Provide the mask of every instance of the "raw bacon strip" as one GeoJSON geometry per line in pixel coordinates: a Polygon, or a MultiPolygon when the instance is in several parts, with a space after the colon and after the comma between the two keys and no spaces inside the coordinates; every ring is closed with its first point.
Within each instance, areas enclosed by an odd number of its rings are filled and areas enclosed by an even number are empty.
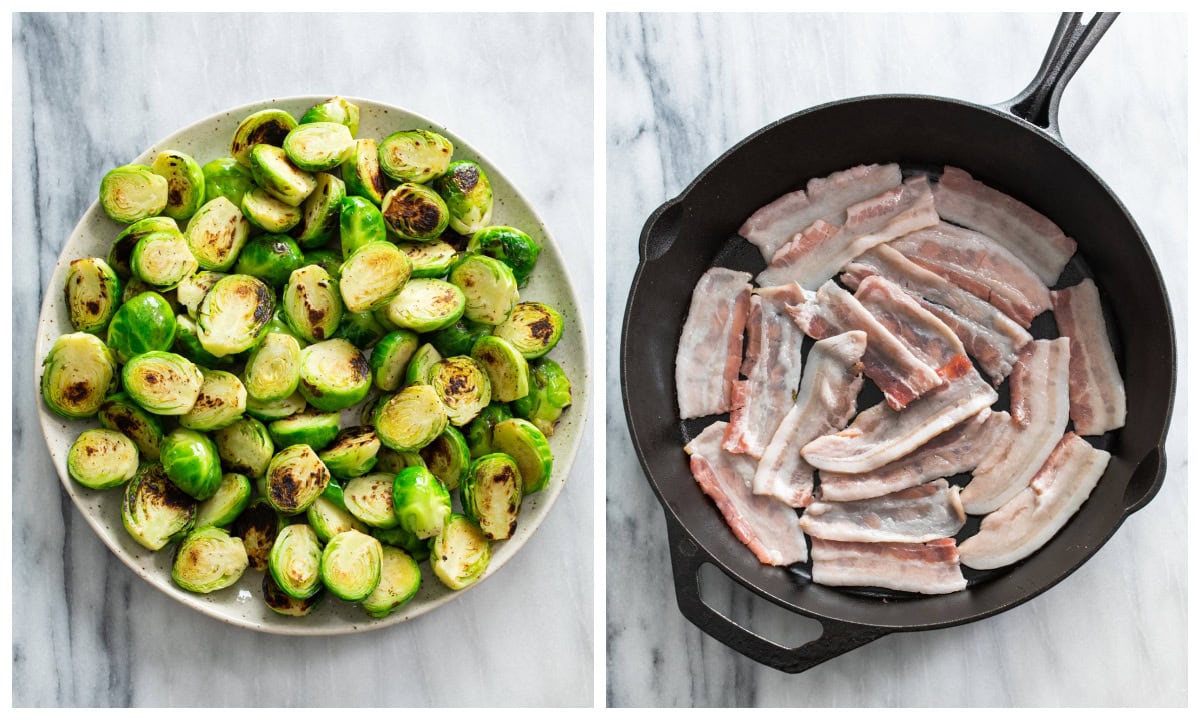
{"type": "Polygon", "coordinates": [[[746,360],[741,369],[747,380],[734,382],[730,423],[724,441],[724,448],[730,452],[747,454],[760,459],[774,433],[794,403],[802,371],[802,350],[803,335],[791,320],[785,307],[803,300],[803,290],[794,285],[753,290],[750,314],[747,324],[749,329],[746,360]]]}
{"type": "Polygon", "coordinates": [[[970,367],[962,343],[948,326],[931,313],[923,309],[920,304],[900,287],[880,276],[871,276],[861,281],[855,297],[868,311],[919,359],[932,368],[943,378],[955,372],[955,368],[970,367]]]}
{"type": "Polygon", "coordinates": [[[1068,393],[1070,344],[1066,337],[1053,340],[1035,340],[1023,350],[1010,380],[1013,422],[1007,427],[1004,439],[980,461],[972,480],[962,492],[963,505],[970,514],[982,514],[994,511],[1026,487],[1052,451],[1065,429],[1070,405],[1068,393]]]}
{"type": "Polygon", "coordinates": [[[941,277],[917,265],[889,246],[879,246],[857,258],[846,267],[840,279],[850,287],[857,288],[862,280],[871,275],[882,276],[904,289],[926,309],[949,327],[960,339],[969,355],[976,359],[997,386],[1011,371],[1019,350],[1033,338],[1028,332],[993,306],[941,277]]]}
{"type": "Polygon", "coordinates": [[[800,521],[801,529],[811,537],[846,542],[896,542],[919,543],[953,536],[965,525],[966,515],[959,501],[959,488],[950,486],[944,478],[932,482],[880,497],[861,501],[839,502],[818,501],[809,506],[800,521]]]}
{"type": "Polygon", "coordinates": [[[1027,330],[1035,317],[1051,307],[1050,292],[1039,277],[1005,247],[985,235],[943,222],[934,227],[920,230],[893,241],[888,245],[920,266],[950,281],[999,309],[1027,330]]]}
{"type": "Polygon", "coordinates": [[[786,565],[807,560],[807,550],[795,511],[773,499],[754,495],[750,488],[757,461],[747,456],[727,453],[720,447],[726,428],[726,422],[716,422],[706,428],[684,448],[689,455],[692,474],[705,494],[712,498],[735,535],[752,550],[761,563],[773,565],[786,565]]]}
{"type": "Polygon", "coordinates": [[[676,382],[681,418],[686,419],[730,411],[732,384],[736,381],[742,350],[742,336],[749,302],[750,274],[715,266],[704,274],[694,289],[688,316],[685,322],[676,359],[676,382]]]}
{"type": "Polygon", "coordinates": [[[881,388],[889,405],[899,410],[927,392],[942,385],[943,381],[936,369],[923,362],[872,315],[856,298],[829,280],[814,294],[805,292],[803,304],[787,308],[797,325],[808,335],[818,340],[851,330],[862,330],[868,335],[867,349],[863,357],[864,373],[881,388]]]}
{"type": "Polygon", "coordinates": [[[830,586],[876,587],[927,594],[945,594],[965,589],[967,584],[960,567],[958,551],[952,538],[936,540],[926,543],[876,543],[840,542],[813,538],[812,578],[815,583],[830,586]]]}
{"type": "Polygon", "coordinates": [[[870,248],[916,230],[934,225],[939,221],[927,178],[923,175],[910,178],[901,185],[847,209],[847,219],[844,225],[838,226],[818,220],[798,234],[772,256],[769,267],[756,277],[760,285],[777,285],[795,281],[808,290],[815,290],[848,262],[870,248]]]}
{"type": "Polygon", "coordinates": [[[1030,484],[996,510],[983,519],[978,533],[964,541],[960,547],[962,563],[975,569],[992,569],[1015,563],[1038,550],[1055,535],[1080,508],[1092,491],[1108,465],[1110,453],[1094,448],[1073,432],[1064,435],[1030,484]]]}
{"type": "Polygon", "coordinates": [[[836,172],[825,178],[815,178],[808,181],[806,190],[799,190],[786,194],[755,212],[741,227],[737,233],[760,248],[764,259],[769,262],[777,250],[790,240],[793,236],[819,219],[836,224],[845,223],[846,208],[901,184],[902,178],[898,164],[881,165],[859,165],[844,171],[836,172]]]}
{"type": "Polygon", "coordinates": [[[1048,286],[1054,285],[1061,272],[1076,250],[1076,243],[1048,218],[1016,199],[973,179],[968,172],[947,165],[934,193],[937,212],[942,218],[985,234],[999,242],[1020,259],[1048,286]]]}
{"type": "Polygon", "coordinates": [[[1009,413],[985,409],[926,443],[914,452],[871,472],[860,474],[820,472],[820,496],[822,500],[841,502],[877,497],[918,485],[934,478],[945,477],[974,469],[980,459],[1001,437],[1010,421],[1009,413]]]}
{"type": "Polygon", "coordinates": [[[987,408],[998,399],[997,393],[972,369],[962,377],[948,382],[940,388],[913,402],[901,413],[881,403],[860,413],[848,428],[838,433],[817,438],[802,448],[802,455],[812,465],[822,471],[860,474],[875,470],[910,453],[955,425],[987,408]]]}
{"type": "Polygon", "coordinates": [[[797,399],[771,440],[756,471],[753,483],[753,493],[774,497],[794,508],[806,506],[812,501],[814,469],[800,456],[800,448],[812,439],[844,428],[856,410],[856,399],[862,384],[860,360],[867,346],[867,335],[860,331],[852,331],[817,342],[810,351],[797,399]]]}
{"type": "Polygon", "coordinates": [[[1060,333],[1070,339],[1070,415],[1076,431],[1082,435],[1098,435],[1125,425],[1126,399],[1124,385],[1108,337],[1096,285],[1091,279],[1085,279],[1078,285],[1052,293],[1055,317],[1060,333]]]}

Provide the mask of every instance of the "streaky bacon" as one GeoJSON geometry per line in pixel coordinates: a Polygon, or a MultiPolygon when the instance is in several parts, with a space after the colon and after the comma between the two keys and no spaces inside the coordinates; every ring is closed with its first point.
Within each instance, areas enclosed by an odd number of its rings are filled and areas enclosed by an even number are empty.
{"type": "Polygon", "coordinates": [[[800,520],[802,530],[811,537],[846,542],[900,542],[919,543],[953,536],[965,525],[966,515],[959,500],[959,488],[948,484],[944,478],[883,496],[862,500],[843,502],[818,501],[809,506],[800,520]]]}
{"type": "Polygon", "coordinates": [[[950,538],[923,543],[880,543],[840,542],[813,538],[812,544],[813,565],[812,570],[813,581],[821,585],[840,586],[875,587],[927,594],[943,594],[965,589],[967,583],[961,572],[958,552],[954,539],[950,538]]]}
{"type": "Polygon", "coordinates": [[[703,275],[693,291],[689,312],[684,324],[676,357],[676,386],[681,418],[686,419],[727,412],[731,409],[733,384],[736,380],[742,352],[742,337],[749,305],[750,274],[714,266],[703,275]]]}
{"type": "Polygon", "coordinates": [[[1074,286],[1052,293],[1055,317],[1060,333],[1070,338],[1070,415],[1076,431],[1082,435],[1098,435],[1124,426],[1126,414],[1126,398],[1124,385],[1108,335],[1101,308],[1098,290],[1094,282],[1089,278],[1074,286]]]}

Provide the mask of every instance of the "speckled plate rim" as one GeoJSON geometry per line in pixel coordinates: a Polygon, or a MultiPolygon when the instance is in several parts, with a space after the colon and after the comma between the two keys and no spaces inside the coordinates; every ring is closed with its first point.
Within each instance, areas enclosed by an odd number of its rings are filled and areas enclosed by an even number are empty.
{"type": "MultiPolygon", "coordinates": [[[[395,105],[364,98],[343,96],[366,112],[401,115],[402,128],[419,127],[436,130],[454,142],[456,158],[474,159],[485,168],[500,206],[502,199],[529,216],[533,226],[521,227],[542,241],[543,248],[538,267],[543,272],[549,259],[556,272],[554,281],[570,306],[559,303],[568,326],[556,350],[569,348],[569,358],[555,357],[565,367],[572,382],[572,405],[551,440],[555,462],[548,487],[525,501],[536,500],[536,515],[496,551],[485,574],[474,584],[460,591],[449,591],[430,573],[423,573],[420,592],[406,606],[384,618],[372,618],[356,605],[327,597],[309,617],[294,618],[265,613],[266,623],[233,614],[227,610],[227,603],[246,600],[231,593],[249,578],[257,579],[262,572],[249,569],[236,586],[207,595],[195,595],[178,588],[169,578],[169,557],[174,544],[155,553],[133,543],[124,530],[104,527],[101,518],[89,510],[85,499],[117,491],[92,491],[73,482],[66,471],[66,456],[73,434],[58,451],[50,438],[84,426],[94,426],[94,420],[68,421],[50,412],[38,395],[39,419],[45,441],[63,488],[97,536],[127,567],[153,587],[181,603],[221,622],[266,633],[296,636],[327,636],[359,633],[386,628],[419,617],[482,585],[522,549],[545,519],[561,493],[572,468],[588,423],[591,384],[590,349],[580,301],[557,243],[537,211],[501,170],[454,132],[420,114],[395,105]],[[335,616],[346,620],[336,625],[305,623],[331,606],[338,608],[335,616]],[[137,561],[153,557],[159,567],[148,569],[137,561]]],[[[45,332],[52,320],[65,318],[65,312],[55,312],[72,248],[86,239],[94,222],[107,222],[97,200],[90,205],[71,232],[60,253],[40,308],[32,375],[39,387],[43,360],[59,330],[49,337],[45,332]]],[[[264,108],[297,106],[310,107],[338,93],[271,98],[216,112],[160,139],[130,162],[149,164],[156,152],[181,143],[179,138],[206,131],[228,118],[232,120],[229,133],[241,118],[264,108]]],[[[535,271],[529,285],[535,288],[546,275],[535,271]]],[[[522,506],[522,518],[529,518],[529,508],[522,506]]],[[[113,238],[121,226],[113,223],[113,238]]],[[[197,158],[202,164],[212,158],[197,158]]]]}

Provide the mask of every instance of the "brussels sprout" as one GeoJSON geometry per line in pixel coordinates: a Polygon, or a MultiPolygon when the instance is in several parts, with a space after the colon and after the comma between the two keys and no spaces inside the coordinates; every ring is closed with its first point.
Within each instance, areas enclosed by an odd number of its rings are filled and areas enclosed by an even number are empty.
{"type": "Polygon", "coordinates": [[[551,306],[537,302],[521,302],[516,305],[508,319],[495,328],[494,334],[507,341],[528,360],[544,356],[558,343],[563,331],[563,317],[551,306]]]}
{"type": "Polygon", "coordinates": [[[434,182],[434,186],[445,202],[450,215],[449,226],[455,231],[465,235],[474,233],[488,226],[491,220],[493,205],[493,196],[490,182],[482,168],[477,163],[467,160],[462,160],[451,163],[445,173],[434,182]]]}
{"type": "Polygon", "coordinates": [[[378,540],[354,529],[334,536],[325,547],[321,556],[320,567],[321,579],[329,591],[343,600],[357,602],[369,596],[379,583],[381,574],[382,546],[378,540]]]}
{"type": "Polygon", "coordinates": [[[130,265],[133,275],[156,288],[167,290],[174,288],[180,281],[196,272],[200,266],[190,250],[186,237],[180,232],[172,230],[149,233],[140,239],[130,255],[130,265]]]}
{"type": "Polygon", "coordinates": [[[343,314],[336,337],[344,339],[361,349],[366,350],[376,346],[388,333],[388,329],[379,322],[374,313],[370,312],[353,313],[347,312],[343,314]]]}
{"type": "Polygon", "coordinates": [[[120,362],[127,362],[135,355],[157,350],[166,350],[172,347],[177,328],[176,317],[169,304],[162,296],[154,292],[145,292],[132,298],[118,308],[108,327],[107,342],[120,362]]]}
{"type": "Polygon", "coordinates": [[[199,339],[206,350],[219,357],[245,351],[255,345],[275,311],[274,295],[270,287],[254,276],[234,274],[221,279],[208,292],[201,303],[198,314],[199,339]]]}
{"type": "Polygon", "coordinates": [[[339,416],[337,412],[325,413],[318,413],[307,411],[268,423],[268,428],[275,446],[283,448],[299,444],[307,445],[316,450],[323,448],[334,440],[339,430],[339,416]]]}
{"type": "Polygon", "coordinates": [[[486,570],[491,558],[491,542],[474,521],[462,515],[454,514],[431,545],[430,563],[434,573],[442,583],[452,590],[461,590],[478,581],[486,570]]]}
{"type": "Polygon", "coordinates": [[[241,418],[246,408],[247,392],[241,380],[231,373],[219,370],[202,370],[203,380],[200,392],[194,405],[189,411],[180,417],[180,424],[186,428],[202,431],[218,430],[229,426],[241,418]]]}
{"type": "Polygon", "coordinates": [[[426,186],[410,183],[404,183],[389,191],[381,203],[381,211],[388,226],[395,234],[404,239],[418,241],[434,241],[446,229],[450,221],[450,215],[445,203],[438,194],[426,186]]]}
{"type": "Polygon", "coordinates": [[[517,464],[514,459],[503,453],[493,453],[481,457],[472,462],[463,480],[460,493],[464,513],[477,522],[484,535],[492,540],[508,539],[515,530],[523,496],[524,483],[517,464]]]}
{"type": "Polygon", "coordinates": [[[462,317],[467,301],[463,291],[452,284],[442,280],[429,278],[411,279],[388,304],[386,311],[389,320],[398,327],[408,328],[418,332],[431,332],[451,325],[462,317]]]}
{"type": "Polygon", "coordinates": [[[457,255],[457,251],[449,244],[441,240],[424,243],[412,242],[402,242],[396,244],[409,258],[412,264],[412,278],[440,278],[446,275],[457,255]]]}
{"type": "Polygon", "coordinates": [[[212,497],[216,492],[221,482],[221,467],[216,447],[212,440],[202,433],[185,428],[179,428],[166,435],[160,447],[160,455],[161,463],[167,475],[176,486],[195,499],[201,501],[212,497]]]}
{"type": "Polygon", "coordinates": [[[93,335],[78,332],[63,335],[58,338],[44,360],[41,382],[42,396],[47,406],[58,415],[71,419],[85,418],[96,414],[105,398],[115,387],[116,361],[111,350],[93,335]]]}
{"type": "Polygon", "coordinates": [[[239,207],[226,198],[219,196],[206,202],[187,224],[185,235],[189,249],[202,269],[224,271],[233,267],[250,234],[250,224],[239,207]]]}
{"type": "Polygon", "coordinates": [[[366,396],[371,386],[371,372],[366,358],[361,351],[345,340],[337,338],[309,345],[301,353],[299,390],[311,406],[327,411],[335,411],[350,407],[362,401],[366,396]]]}
{"type": "Polygon", "coordinates": [[[376,465],[373,469],[377,472],[382,472],[394,475],[410,465],[407,460],[413,453],[409,452],[401,453],[383,445],[378,452],[376,465]]]}
{"type": "Polygon", "coordinates": [[[473,322],[460,318],[458,321],[428,335],[427,339],[438,351],[442,356],[465,355],[470,354],[476,342],[481,338],[491,334],[492,326],[473,322]]]}
{"type": "Polygon", "coordinates": [[[268,556],[268,570],[280,589],[286,594],[299,599],[310,597],[318,592],[321,586],[320,567],[322,547],[317,535],[311,527],[305,524],[292,524],[283,528],[278,534],[268,556]]]}
{"type": "Polygon", "coordinates": [[[303,266],[313,265],[318,266],[325,270],[333,279],[340,282],[340,275],[343,259],[340,252],[329,248],[322,247],[314,249],[307,250],[304,255],[305,259],[303,266]]]}
{"type": "Polygon", "coordinates": [[[183,589],[197,593],[208,593],[232,586],[240,579],[249,564],[248,554],[240,538],[230,536],[226,530],[213,526],[204,526],[190,532],[180,545],[175,556],[172,572],[172,580],[183,589]]]}
{"type": "Polygon", "coordinates": [[[377,309],[386,305],[396,296],[407,281],[411,272],[411,263],[406,255],[394,245],[387,241],[369,243],[358,248],[343,263],[340,270],[340,290],[346,309],[351,312],[363,312],[377,309]]]}
{"type": "Polygon", "coordinates": [[[252,148],[250,154],[250,169],[256,183],[271,196],[284,203],[298,208],[316,188],[316,178],[312,174],[297,167],[288,157],[283,148],[262,144],[252,148]]]}
{"type": "Polygon", "coordinates": [[[387,242],[387,228],[381,212],[369,199],[355,196],[347,196],[342,200],[339,221],[341,246],[343,257],[348,258],[359,248],[371,242],[387,242]]]}
{"type": "Polygon", "coordinates": [[[499,325],[507,319],[519,301],[519,294],[514,277],[508,266],[499,261],[484,255],[466,255],[456,262],[449,273],[448,280],[462,290],[466,299],[464,316],[469,320],[490,325],[499,325]]]}
{"type": "Polygon", "coordinates": [[[213,526],[224,527],[233,523],[249,504],[253,492],[253,488],[249,478],[242,474],[231,472],[223,475],[216,494],[198,504],[195,527],[213,526]]]}
{"type": "Polygon", "coordinates": [[[277,307],[275,314],[267,325],[256,347],[261,346],[269,334],[281,334],[290,336],[296,339],[301,348],[308,343],[298,336],[294,329],[287,323],[285,315],[281,307],[277,307]]]}
{"type": "Polygon", "coordinates": [[[256,277],[276,288],[283,286],[288,280],[292,272],[304,265],[304,256],[300,248],[293,239],[285,235],[275,234],[268,234],[251,238],[239,255],[235,268],[235,272],[256,277]]]}
{"type": "Polygon", "coordinates": [[[501,261],[510,267],[519,287],[525,286],[535,266],[542,249],[541,245],[521,230],[506,226],[489,226],[474,232],[466,249],[466,253],[481,253],[501,261]]]}
{"type": "Polygon", "coordinates": [[[553,467],[553,455],[546,437],[534,424],[521,418],[510,418],[496,424],[493,429],[493,443],[497,450],[513,458],[517,464],[524,482],[524,493],[528,495],[542,490],[548,484],[553,467]]]}
{"type": "Polygon", "coordinates": [[[431,385],[412,385],[390,397],[377,407],[373,424],[382,443],[395,450],[403,452],[418,450],[432,441],[445,430],[449,421],[446,409],[431,385]]]}
{"type": "Polygon", "coordinates": [[[255,187],[244,194],[240,208],[251,224],[269,233],[285,233],[296,227],[304,217],[302,208],[280,201],[260,188],[255,187]]]}
{"type": "Polygon", "coordinates": [[[168,477],[160,464],[148,464],[141,467],[133,479],[126,485],[122,505],[122,521],[125,528],[133,539],[151,551],[156,551],[184,535],[192,528],[196,513],[196,501],[177,487],[168,477]]]}
{"type": "Polygon", "coordinates": [[[379,583],[373,592],[363,600],[362,605],[369,615],[378,618],[385,617],[408,602],[419,590],[421,577],[420,569],[416,561],[403,550],[393,547],[383,547],[381,559],[381,575],[379,583]]]}
{"type": "Polygon", "coordinates": [[[101,258],[83,258],[71,262],[68,271],[64,291],[71,324],[77,331],[97,333],[106,327],[116,311],[121,298],[121,284],[115,271],[101,258]]]}
{"type": "Polygon", "coordinates": [[[448,426],[440,436],[420,450],[419,453],[426,466],[448,490],[454,490],[458,488],[461,480],[470,463],[470,452],[466,441],[460,431],[452,426],[448,426]]]}
{"type": "Polygon", "coordinates": [[[234,522],[231,528],[232,534],[242,539],[251,567],[256,570],[266,570],[270,551],[280,530],[287,524],[265,498],[259,498],[252,501],[234,522]]]}
{"type": "Polygon", "coordinates": [[[176,324],[175,339],[171,349],[175,353],[187,359],[200,366],[219,368],[228,368],[234,365],[235,356],[226,356],[218,358],[207,351],[199,341],[199,330],[194,320],[186,315],[177,315],[175,319],[176,324]]]}
{"type": "MultiPolygon", "coordinates": [[[[347,160],[353,152],[355,141],[347,125],[336,122],[313,122],[299,124],[285,138],[282,146],[286,156],[294,166],[301,170],[311,172],[323,172],[337,167],[347,160]]],[[[251,159],[253,169],[254,156],[252,150],[251,159]]]]}
{"type": "Polygon", "coordinates": [[[374,473],[353,478],[345,485],[343,497],[347,510],[357,519],[369,526],[387,529],[395,527],[401,523],[393,511],[393,476],[386,473],[374,473]]]}
{"type": "Polygon", "coordinates": [[[450,494],[446,487],[425,467],[414,466],[405,468],[394,477],[391,494],[395,514],[399,525],[420,539],[427,539],[439,533],[452,513],[450,494]]]}
{"type": "Polygon", "coordinates": [[[184,220],[195,214],[205,200],[206,193],[205,178],[202,168],[190,155],[176,150],[166,150],[157,155],[151,167],[152,171],[167,180],[167,202],[161,213],[176,220],[184,220]]]}
{"type": "Polygon", "coordinates": [[[134,441],[117,431],[105,429],[87,429],[79,435],[68,452],[67,465],[69,474],[75,481],[88,488],[99,490],[115,487],[133,478],[138,469],[138,450],[134,441]]]}
{"type": "Polygon", "coordinates": [[[403,383],[405,370],[419,343],[417,333],[402,329],[391,332],[378,343],[368,360],[376,387],[387,392],[396,391],[403,383]]]}
{"type": "Polygon", "coordinates": [[[240,207],[244,194],[255,187],[252,175],[247,167],[240,164],[234,159],[230,157],[214,159],[202,167],[205,186],[205,196],[208,201],[218,197],[224,197],[236,206],[240,207]]]}
{"type": "Polygon", "coordinates": [[[530,364],[530,391],[528,395],[512,403],[512,409],[515,415],[530,421],[547,436],[553,435],[554,427],[565,408],[571,404],[571,384],[569,378],[558,364],[549,358],[542,358],[530,364]]]}
{"type": "Polygon", "coordinates": [[[295,515],[305,511],[310,504],[323,492],[330,479],[329,471],[311,447],[302,444],[288,447],[281,451],[271,460],[266,473],[266,498],[281,515],[295,515]]]}
{"type": "Polygon", "coordinates": [[[288,334],[269,333],[259,345],[250,352],[243,374],[246,390],[249,395],[262,402],[280,401],[296,392],[300,378],[299,370],[301,355],[301,347],[296,338],[288,334]]]}
{"type": "Polygon", "coordinates": [[[435,132],[423,130],[409,130],[395,133],[385,138],[379,146],[379,164],[384,173],[397,181],[409,183],[424,183],[437,178],[447,171],[454,150],[453,145],[448,139],[435,132]]]}
{"type": "Polygon", "coordinates": [[[353,529],[362,532],[368,532],[370,527],[355,518],[352,514],[329,497],[328,490],[338,486],[331,480],[330,484],[326,491],[311,504],[306,512],[306,519],[321,542],[326,543],[336,535],[353,529]]]}
{"type": "Polygon", "coordinates": [[[131,275],[130,258],[135,247],[142,238],[152,233],[161,232],[179,231],[179,227],[173,219],[167,217],[157,216],[137,221],[125,228],[114,241],[110,249],[107,262],[122,280],[128,279],[131,275]]]}
{"type": "Polygon", "coordinates": [[[469,425],[465,434],[465,438],[470,449],[470,457],[474,459],[498,451],[493,440],[493,429],[496,424],[513,416],[508,404],[494,403],[483,410],[469,425]]]}
{"type": "Polygon", "coordinates": [[[308,265],[292,272],[283,294],[283,309],[288,323],[301,338],[309,342],[316,342],[332,338],[340,322],[344,309],[337,283],[326,270],[316,265],[308,265]]]}
{"type": "Polygon", "coordinates": [[[294,394],[280,401],[262,402],[251,397],[247,398],[247,413],[253,417],[266,422],[282,419],[303,411],[307,408],[307,403],[298,390],[294,394]]]}
{"type": "Polygon", "coordinates": [[[329,446],[324,449],[319,455],[335,478],[351,478],[360,476],[368,472],[375,466],[381,443],[373,428],[368,425],[350,427],[340,431],[329,446]]]}
{"type": "Polygon", "coordinates": [[[255,145],[262,144],[280,147],[289,132],[297,126],[296,120],[287,112],[276,109],[266,109],[252,114],[241,121],[234,133],[230,147],[230,154],[241,165],[250,167],[250,155],[255,145]]]}
{"type": "Polygon", "coordinates": [[[265,573],[262,585],[262,589],[264,601],[271,610],[280,615],[296,617],[308,616],[317,605],[324,594],[324,589],[321,585],[315,594],[308,598],[301,599],[293,598],[282,591],[269,572],[265,573]]]}
{"type": "Polygon", "coordinates": [[[335,96],[309,109],[300,120],[301,124],[324,122],[339,123],[346,126],[352,136],[357,135],[359,123],[359,107],[339,96],[335,96]]]}
{"type": "Polygon", "coordinates": [[[198,367],[184,357],[169,352],[153,351],[133,356],[122,370],[122,383],[129,396],[143,408],[158,415],[183,415],[191,409],[198,398],[203,381],[203,377],[198,367]]]}
{"type": "Polygon", "coordinates": [[[194,319],[198,316],[199,307],[205,296],[217,282],[228,275],[220,272],[200,271],[182,280],[175,290],[176,298],[181,306],[186,310],[188,316],[194,319]]]}
{"type": "Polygon", "coordinates": [[[378,143],[374,139],[364,138],[356,141],[354,148],[349,157],[342,166],[341,171],[348,195],[366,198],[376,205],[380,205],[387,190],[387,183],[380,167],[379,160],[378,143]]]}
{"type": "Polygon", "coordinates": [[[98,410],[98,418],[105,429],[118,431],[132,440],[136,444],[140,457],[156,462],[159,458],[159,449],[163,434],[159,419],[136,404],[124,393],[117,393],[105,399],[98,410]]]}
{"type": "Polygon", "coordinates": [[[102,209],[112,220],[123,223],[132,223],[162,213],[168,202],[168,180],[157,174],[148,166],[137,164],[131,164],[115,168],[106,173],[100,184],[99,199],[102,209]]]}
{"type": "Polygon", "coordinates": [[[274,453],[274,445],[266,428],[260,421],[252,418],[242,418],[229,426],[214,432],[213,437],[219,456],[227,469],[255,478],[263,476],[274,453]]]}
{"type": "Polygon", "coordinates": [[[302,222],[293,231],[298,244],[305,248],[314,248],[322,246],[335,236],[338,231],[342,201],[345,197],[345,189],[343,181],[329,173],[317,173],[315,189],[304,202],[302,222]]]}
{"type": "Polygon", "coordinates": [[[450,423],[456,426],[462,426],[474,419],[491,401],[492,392],[489,377],[480,364],[468,356],[454,356],[435,364],[431,372],[430,384],[446,407],[450,423]]]}
{"type": "Polygon", "coordinates": [[[489,335],[480,338],[471,350],[471,356],[486,372],[491,383],[492,397],[502,402],[509,402],[526,396],[529,392],[528,364],[525,358],[507,341],[497,336],[489,335]]]}
{"type": "Polygon", "coordinates": [[[431,383],[433,367],[444,359],[431,343],[426,343],[417,349],[409,361],[405,371],[404,380],[404,385],[427,384],[431,383]]]}
{"type": "Polygon", "coordinates": [[[404,550],[415,562],[422,562],[428,559],[430,555],[429,546],[429,541],[420,539],[400,526],[388,529],[370,528],[370,534],[377,539],[384,545],[404,550]]]}

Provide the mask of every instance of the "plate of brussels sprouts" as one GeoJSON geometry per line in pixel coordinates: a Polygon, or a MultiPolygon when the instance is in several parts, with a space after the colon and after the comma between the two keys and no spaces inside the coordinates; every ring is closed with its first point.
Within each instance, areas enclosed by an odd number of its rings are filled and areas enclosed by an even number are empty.
{"type": "Polygon", "coordinates": [[[554,241],[534,210],[498,169],[447,129],[401,108],[361,99],[297,97],[265,101],[221,112],[167,137],[121,167],[97,170],[99,196],[68,238],[43,302],[36,353],[42,398],[41,420],[49,449],[66,491],[96,532],[118,557],[153,586],[199,611],[239,626],[283,634],[342,634],[389,626],[432,610],[499,570],[539,527],[563,487],[582,436],[590,378],[580,305],[554,241]]]}

